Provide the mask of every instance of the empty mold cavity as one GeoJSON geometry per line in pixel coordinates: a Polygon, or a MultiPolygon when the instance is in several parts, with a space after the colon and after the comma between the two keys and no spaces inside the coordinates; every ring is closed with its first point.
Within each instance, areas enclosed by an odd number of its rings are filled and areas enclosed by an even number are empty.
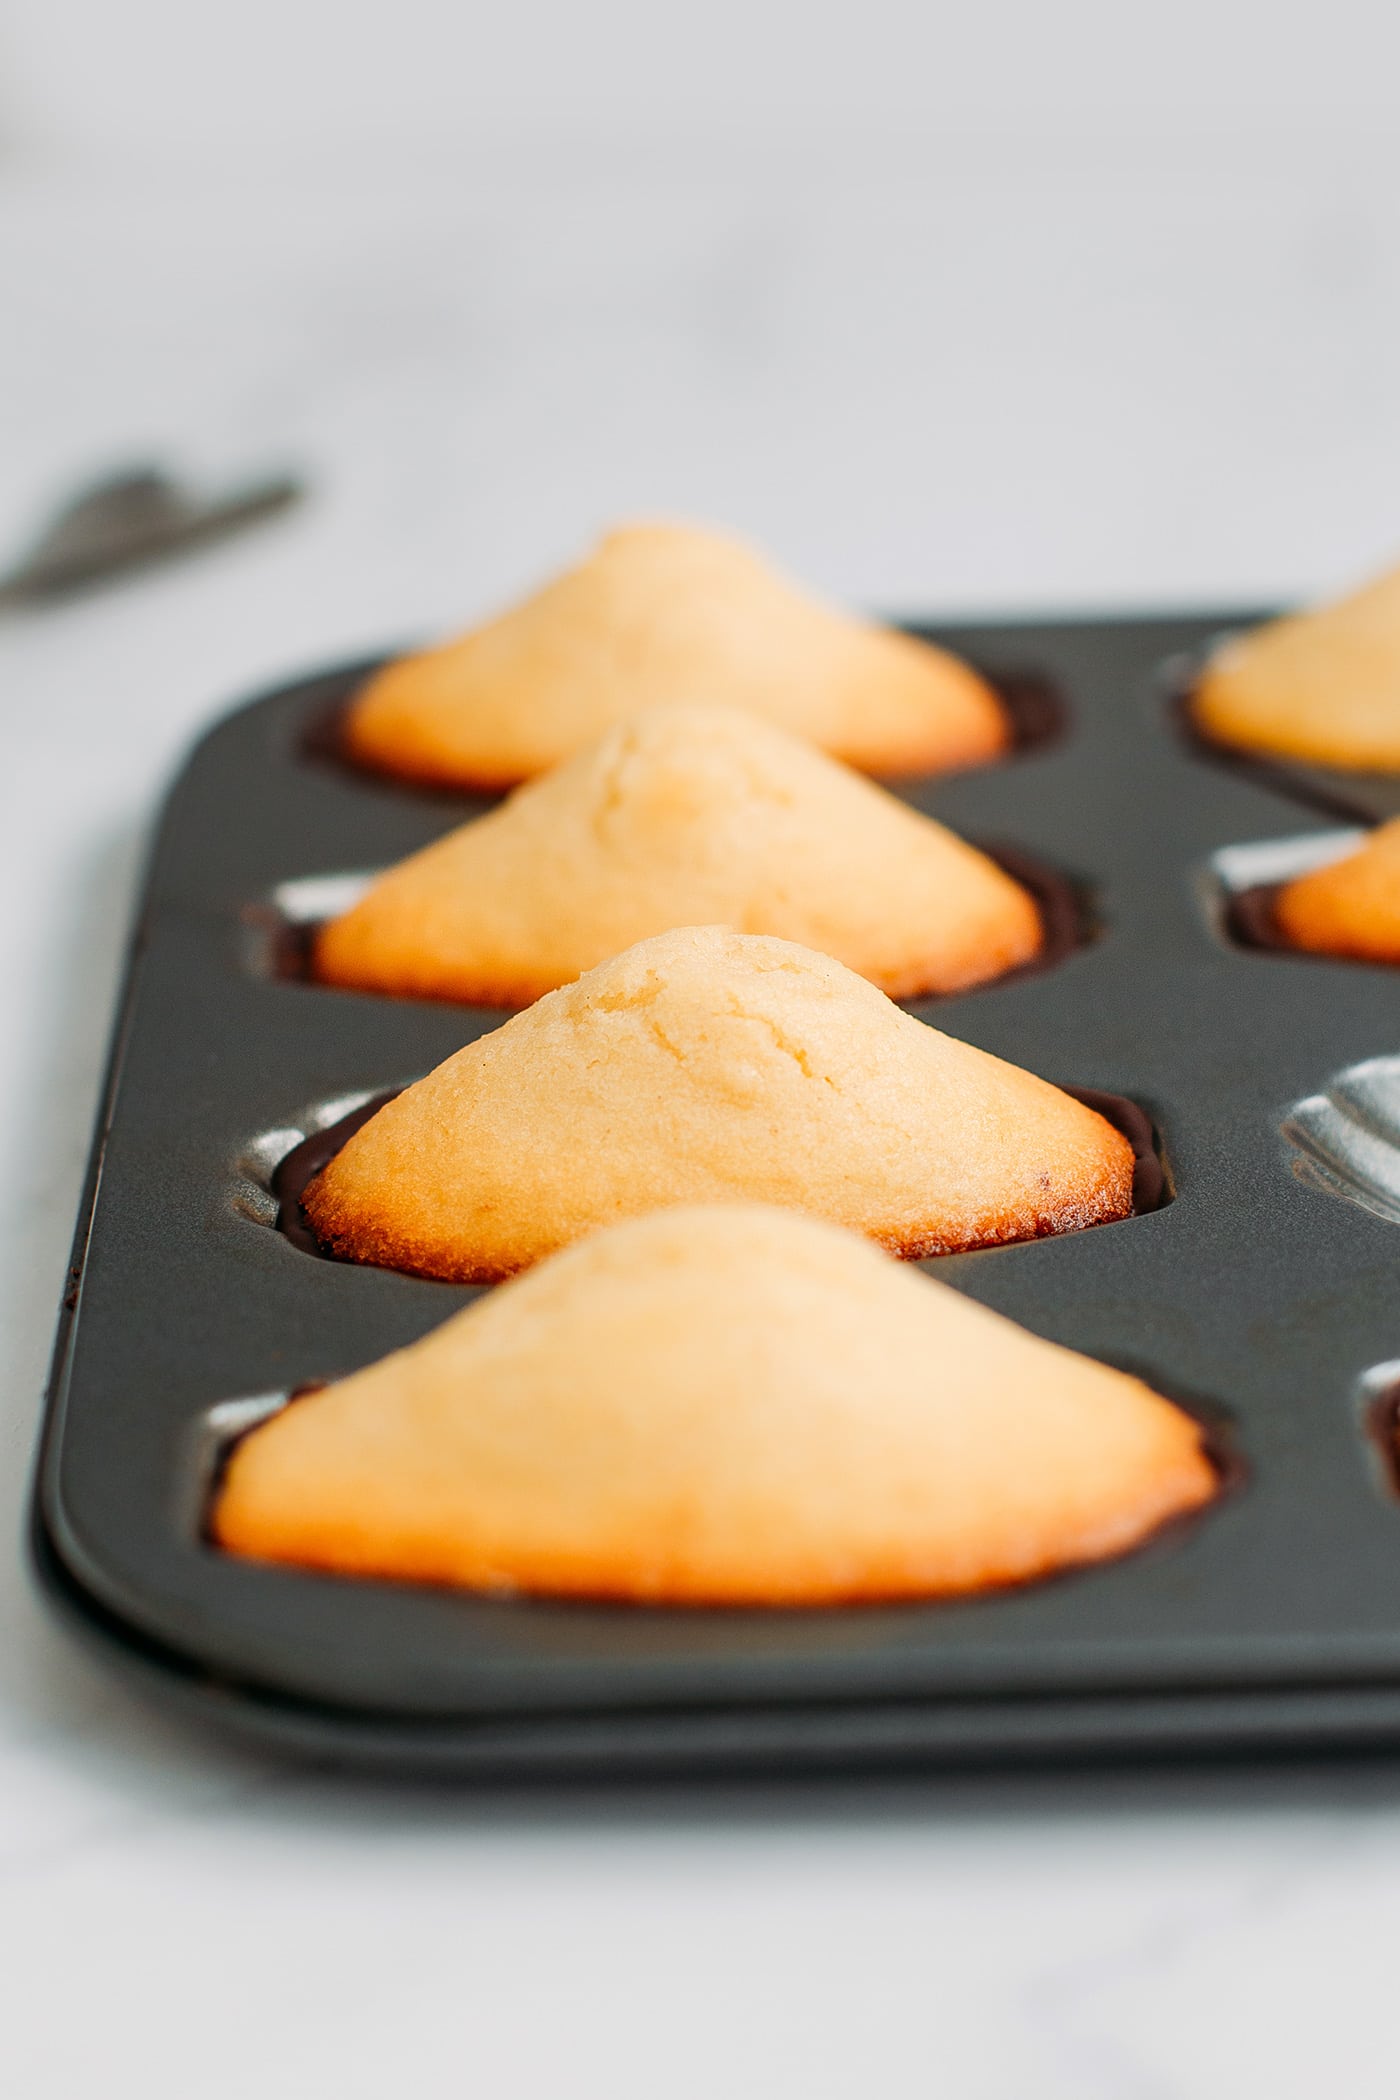
{"type": "Polygon", "coordinates": [[[1368,835],[1363,828],[1353,827],[1223,848],[1209,862],[1203,886],[1206,909],[1217,934],[1238,946],[1298,955],[1307,953],[1290,946],[1280,938],[1274,926],[1273,907],[1278,891],[1285,883],[1337,860],[1359,847],[1368,835]]]}
{"type": "Polygon", "coordinates": [[[1335,1076],[1324,1091],[1297,1102],[1281,1124],[1281,1133],[1296,1155],[1292,1172],[1303,1185],[1350,1203],[1388,1221],[1400,1224],[1400,1055],[1386,1055],[1356,1063],[1335,1076]]]}

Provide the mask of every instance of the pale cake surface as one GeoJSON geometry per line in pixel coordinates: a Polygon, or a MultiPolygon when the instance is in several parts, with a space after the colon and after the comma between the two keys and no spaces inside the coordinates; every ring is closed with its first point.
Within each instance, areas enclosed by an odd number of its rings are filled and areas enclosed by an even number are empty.
{"type": "Polygon", "coordinates": [[[556,769],[518,789],[505,803],[385,873],[349,911],[320,930],[315,946],[314,973],[324,981],[405,996],[439,997],[486,1005],[525,1005],[644,937],[679,926],[725,924],[739,931],[778,935],[832,955],[897,998],[964,989],[1032,959],[1043,941],[1038,909],[1025,890],[986,856],[934,821],[785,731],[736,709],[696,706],[647,709],[556,769]]]}
{"type": "Polygon", "coordinates": [[[1100,1116],[1034,1075],[926,1026],[835,960],[790,942],[716,928],[685,928],[642,941],[470,1044],[381,1109],[308,1186],[304,1211],[325,1246],[348,1258],[466,1281],[505,1276],[600,1225],[676,1203],[742,1198],[785,1204],[854,1228],[900,1254],[922,1255],[1076,1229],[1130,1214],[1134,1162],[1129,1142],[1100,1116]]]}
{"type": "Polygon", "coordinates": [[[1385,963],[1400,963],[1400,818],[1379,826],[1359,849],[1323,867],[1304,874],[1283,886],[1274,902],[1274,920],[1279,933],[1288,944],[1311,952],[1385,963]]]}
{"type": "Polygon", "coordinates": [[[1036,1337],[836,1228],[774,1210],[719,1207],[669,1210],[604,1231],[472,1305],[414,1346],[292,1404],[234,1448],[213,1517],[216,1539],[237,1553],[350,1574],[658,1603],[806,1605],[953,1594],[1031,1579],[1132,1548],[1163,1522],[1209,1502],[1219,1484],[1196,1423],[1137,1379],[1036,1337]]]}
{"type": "Polygon", "coordinates": [[[347,748],[362,763],[411,778],[491,788],[510,786],[570,757],[618,721],[651,704],[701,702],[743,707],[800,734],[864,771],[916,773],[984,762],[1003,754],[1011,740],[1006,714],[986,681],[949,652],[826,606],[793,587],[743,544],[717,533],[680,525],[649,523],[610,532],[587,559],[496,619],[436,648],[394,662],[373,676],[351,703],[343,726],[347,748]]]}
{"type": "Polygon", "coordinates": [[[1354,594],[1325,607],[1274,621],[1221,647],[1207,665],[1191,705],[1195,719],[1207,736],[1238,748],[1345,769],[1400,771],[1400,571],[1398,567],[1354,594]]]}

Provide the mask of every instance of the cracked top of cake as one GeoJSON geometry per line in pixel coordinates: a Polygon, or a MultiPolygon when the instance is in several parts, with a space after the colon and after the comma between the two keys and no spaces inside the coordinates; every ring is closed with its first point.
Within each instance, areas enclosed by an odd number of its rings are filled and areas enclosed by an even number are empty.
{"type": "Polygon", "coordinates": [[[837,961],[789,941],[712,927],[679,929],[639,943],[475,1041],[381,1109],[308,1186],[305,1214],[324,1246],[347,1258],[467,1281],[504,1276],[605,1223],[676,1203],[739,1198],[776,1202],[845,1224],[909,1257],[1070,1230],[1129,1215],[1132,1201],[1132,1147],[1102,1117],[1034,1075],[926,1026],[837,961]]]}
{"type": "Polygon", "coordinates": [[[349,911],[320,930],[313,969],[322,981],[405,996],[441,997],[488,1005],[524,1005],[643,938],[679,925],[715,924],[792,939],[837,957],[896,998],[962,990],[1034,958],[1043,940],[1039,914],[1028,893],[989,858],[931,819],[796,737],[738,709],[695,705],[651,708],[609,730],[596,744],[380,877],[349,911]]]}

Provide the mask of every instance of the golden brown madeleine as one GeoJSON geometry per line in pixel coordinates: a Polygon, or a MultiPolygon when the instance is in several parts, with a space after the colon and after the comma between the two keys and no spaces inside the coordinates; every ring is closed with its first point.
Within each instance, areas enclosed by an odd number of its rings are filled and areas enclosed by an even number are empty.
{"type": "Polygon", "coordinates": [[[742,707],[800,734],[861,770],[894,774],[940,770],[994,760],[1010,746],[1010,724],[994,692],[976,672],[946,651],[823,605],[795,589],[741,542],[690,526],[650,524],[613,531],[584,562],[505,614],[442,646],[399,660],[373,676],[350,704],[343,731],[349,753],[368,767],[422,781],[495,789],[513,785],[570,757],[620,720],[651,704],[696,701],[742,707]]]}
{"type": "Polygon", "coordinates": [[[1400,571],[1399,567],[1358,592],[1328,606],[1275,621],[1224,646],[1209,660],[1192,702],[1193,716],[1203,732],[1223,745],[1345,769],[1400,771],[1400,571]]]}
{"type": "Polygon", "coordinates": [[[1282,886],[1274,902],[1274,920],[1279,936],[1289,945],[1317,953],[1391,964],[1400,963],[1400,818],[1379,826],[1359,849],[1282,886]]]}
{"type": "Polygon", "coordinates": [[[839,963],[789,941],[691,927],[640,942],[468,1046],[382,1108],[307,1187],[303,1208],[322,1244],[346,1257],[445,1278],[480,1281],[508,1275],[597,1227],[672,1204],[737,1198],[778,1203],[844,1223],[903,1255],[916,1256],[1071,1230],[1130,1214],[1133,1150],[1102,1117],[1033,1075],[928,1027],[839,963]]]}
{"type": "Polygon", "coordinates": [[[609,731],[585,752],[518,790],[497,810],[468,824],[382,875],[350,910],[321,929],[314,947],[313,971],[322,981],[374,991],[493,1005],[525,1005],[641,939],[677,926],[725,924],[737,930],[778,935],[832,955],[897,999],[962,990],[1033,959],[1043,939],[1038,909],[1026,891],[985,856],[931,819],[788,733],[736,709],[695,706],[650,709],[609,731]]]}
{"type": "Polygon", "coordinates": [[[212,1519],[216,1539],[233,1552],[343,1573],[673,1604],[808,1605],[953,1594],[1021,1581],[1128,1550],[1165,1521],[1208,1503],[1219,1485],[1196,1423],[1137,1379],[1039,1338],[831,1226],[756,1206],[671,1209],[600,1233],[461,1312],[421,1342],[291,1405],[234,1448],[212,1519]]]}

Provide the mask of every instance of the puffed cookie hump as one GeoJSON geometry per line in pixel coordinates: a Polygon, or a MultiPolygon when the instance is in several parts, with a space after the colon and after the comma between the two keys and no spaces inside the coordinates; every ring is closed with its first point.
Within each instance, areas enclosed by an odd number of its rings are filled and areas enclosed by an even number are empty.
{"type": "Polygon", "coordinates": [[[302,1207],[325,1248],[345,1258],[466,1282],[499,1279],[604,1224],[676,1203],[733,1199],[775,1202],[847,1225],[908,1258],[1067,1231],[1127,1216],[1132,1209],[1133,1149],[1103,1117],[1032,1074],[926,1026],[841,964],[793,942],[710,927],[679,929],[636,944],[467,1046],[377,1112],[306,1188],[302,1207]]]}
{"type": "Polygon", "coordinates": [[[234,1448],[213,1515],[214,1537],[232,1552],[353,1575],[677,1605],[815,1605],[953,1595],[1031,1579],[1129,1550],[1165,1522],[1207,1504],[1220,1485],[1196,1422],[1137,1379],[1039,1338],[834,1227],[778,1210],[750,1206],[673,1209],[604,1230],[468,1307],[419,1343],[289,1406],[234,1448]]]}
{"type": "Polygon", "coordinates": [[[1013,739],[1009,719],[987,680],[946,650],[815,601],[775,572],[748,545],[712,531],[658,522],[611,531],[585,560],[500,616],[444,644],[393,662],[371,677],[349,705],[342,732],[348,754],[367,767],[423,781],[488,789],[512,786],[571,756],[618,721],[652,704],[695,700],[742,707],[806,737],[861,770],[889,774],[929,772],[987,762],[1004,754],[1013,739]]]}
{"type": "Polygon", "coordinates": [[[393,995],[497,1006],[524,1006],[643,938],[678,926],[717,924],[791,939],[834,956],[897,999],[964,990],[1035,958],[1044,938],[1039,913],[1028,892],[986,856],[941,825],[786,731],[737,709],[695,705],[651,708],[609,730],[584,752],[519,789],[498,809],[463,826],[380,876],[352,907],[318,931],[313,971],[324,982],[393,995]]]}
{"type": "Polygon", "coordinates": [[[1287,944],[1316,953],[1379,963],[1400,964],[1400,818],[1377,827],[1361,847],[1282,886],[1274,901],[1273,914],[1278,934],[1287,944]]]}
{"type": "Polygon", "coordinates": [[[1190,705],[1195,722],[1205,735],[1227,746],[1289,759],[1353,770],[1400,771],[1400,567],[1353,594],[1322,608],[1282,618],[1225,644],[1208,662],[1190,705]]]}

